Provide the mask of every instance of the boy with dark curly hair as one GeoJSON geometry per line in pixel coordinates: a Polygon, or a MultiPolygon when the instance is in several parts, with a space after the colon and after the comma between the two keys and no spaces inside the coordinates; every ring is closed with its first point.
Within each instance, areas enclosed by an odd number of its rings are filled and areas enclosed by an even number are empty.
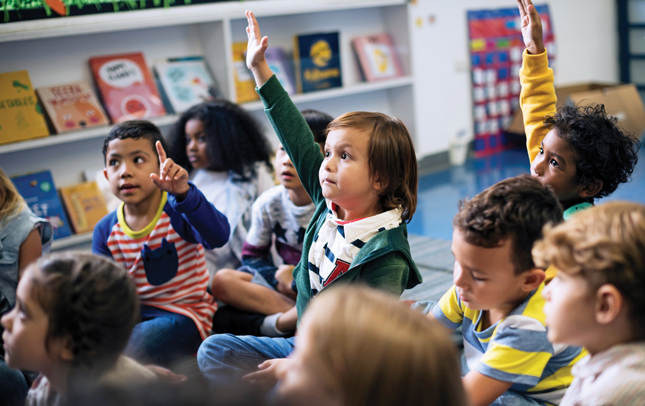
{"type": "Polygon", "coordinates": [[[531,0],[517,0],[522,20],[522,33],[526,49],[520,74],[522,89],[520,100],[527,137],[527,147],[531,164],[531,174],[553,190],[563,207],[565,220],[576,211],[593,206],[594,200],[610,195],[620,184],[628,181],[636,163],[640,141],[617,126],[617,119],[607,114],[603,105],[585,106],[567,106],[555,111],[556,98],[553,71],[548,66],[547,54],[543,42],[541,20],[531,0]]]}

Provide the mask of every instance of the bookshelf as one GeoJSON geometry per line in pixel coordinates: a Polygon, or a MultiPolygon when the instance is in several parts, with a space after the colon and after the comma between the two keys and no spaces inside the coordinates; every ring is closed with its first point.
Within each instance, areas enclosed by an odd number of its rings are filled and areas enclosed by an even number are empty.
{"type": "MultiPolygon", "coordinates": [[[[209,66],[222,93],[230,100],[236,100],[235,85],[233,76],[232,43],[246,41],[244,10],[254,10],[264,34],[270,37],[270,46],[279,46],[289,51],[293,50],[293,37],[298,34],[331,31],[340,31],[343,87],[292,96],[300,109],[315,108],[335,116],[354,110],[380,111],[400,118],[406,123],[414,138],[417,133],[415,111],[415,79],[412,59],[410,54],[412,18],[407,0],[250,0],[242,2],[220,2],[159,9],[132,11],[0,24],[0,55],[11,55],[11,58],[0,58],[0,73],[27,69],[34,88],[80,80],[93,81],[88,63],[89,57],[130,52],[142,52],[150,68],[157,60],[169,57],[203,55],[209,66]],[[351,39],[356,36],[389,31],[393,38],[406,76],[382,82],[362,82],[351,46],[351,39]]],[[[103,169],[104,164],[101,150],[103,138],[109,133],[111,126],[104,126],[0,146],[0,166],[11,176],[48,169],[52,172],[56,186],[60,187],[83,181],[83,172],[103,169]]],[[[264,126],[268,139],[277,147],[277,140],[265,115],[260,101],[241,104],[264,126]]],[[[91,235],[82,234],[55,241],[52,248],[61,249],[91,241],[91,235]]],[[[179,116],[170,115],[151,119],[166,135],[179,116]]]]}

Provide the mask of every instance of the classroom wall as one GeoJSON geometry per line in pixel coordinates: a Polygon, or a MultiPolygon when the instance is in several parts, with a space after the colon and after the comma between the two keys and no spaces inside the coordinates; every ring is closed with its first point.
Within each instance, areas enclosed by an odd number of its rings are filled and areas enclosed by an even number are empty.
{"type": "MultiPolygon", "coordinates": [[[[462,129],[472,132],[471,86],[469,69],[466,16],[467,10],[515,7],[517,2],[510,0],[418,0],[410,6],[411,48],[415,78],[415,110],[418,133],[415,138],[418,158],[448,150],[451,138],[462,129]],[[432,16],[435,22],[430,22],[432,16]]],[[[619,81],[618,54],[618,40],[616,6],[614,0],[558,0],[548,2],[553,22],[557,48],[557,55],[555,79],[557,85],[569,84],[590,81],[619,81]]],[[[546,4],[540,0],[535,4],[546,4]]]]}

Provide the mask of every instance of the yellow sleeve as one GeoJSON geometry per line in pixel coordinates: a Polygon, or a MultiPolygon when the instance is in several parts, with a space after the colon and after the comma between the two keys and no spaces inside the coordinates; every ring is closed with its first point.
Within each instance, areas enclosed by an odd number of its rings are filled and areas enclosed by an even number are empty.
{"type": "Polygon", "coordinates": [[[531,55],[525,50],[523,57],[523,63],[520,73],[521,92],[520,95],[520,106],[522,110],[527,141],[527,149],[531,163],[539,152],[540,145],[543,139],[549,130],[543,123],[545,117],[555,112],[557,99],[555,94],[553,70],[548,67],[548,59],[546,50],[543,54],[531,55]]]}
{"type": "Polygon", "coordinates": [[[451,329],[455,329],[461,325],[464,317],[464,313],[457,295],[455,286],[453,285],[443,296],[438,303],[432,310],[434,317],[444,326],[451,329]]]}

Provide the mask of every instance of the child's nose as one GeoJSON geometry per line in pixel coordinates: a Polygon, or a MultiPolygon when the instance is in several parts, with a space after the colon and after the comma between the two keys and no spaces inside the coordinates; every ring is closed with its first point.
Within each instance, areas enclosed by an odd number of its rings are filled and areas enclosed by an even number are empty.
{"type": "Polygon", "coordinates": [[[464,287],[465,286],[465,282],[464,273],[460,265],[456,260],[454,264],[453,276],[453,280],[456,286],[460,287],[464,287]]]}
{"type": "Polygon", "coordinates": [[[11,331],[12,326],[12,322],[11,317],[12,317],[13,309],[7,313],[0,319],[0,323],[5,330],[10,331],[11,331]]]}
{"type": "Polygon", "coordinates": [[[540,159],[539,155],[538,157],[536,157],[531,166],[532,168],[532,175],[537,176],[542,176],[544,172],[544,168],[543,163],[544,163],[544,159],[540,159]]]}

